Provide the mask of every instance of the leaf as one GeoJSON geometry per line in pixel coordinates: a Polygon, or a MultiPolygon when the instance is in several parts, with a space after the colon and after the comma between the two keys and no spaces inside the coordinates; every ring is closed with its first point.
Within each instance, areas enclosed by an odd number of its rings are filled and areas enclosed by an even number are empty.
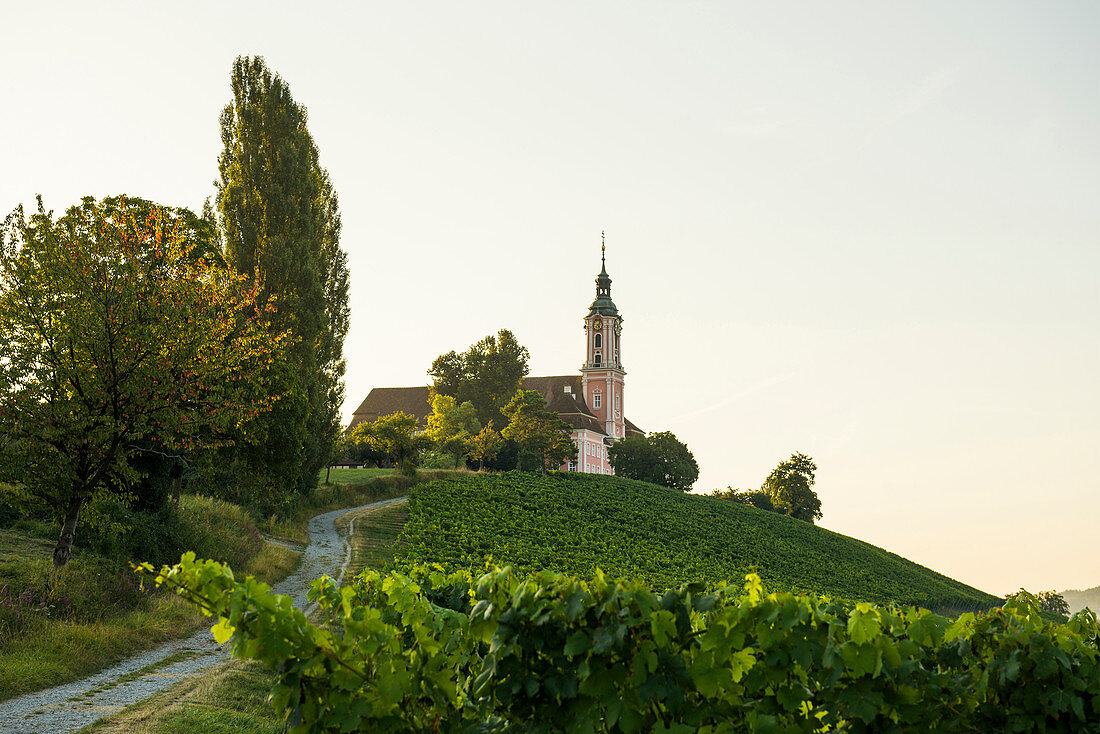
{"type": "Polygon", "coordinates": [[[223,644],[229,640],[234,633],[235,628],[229,624],[229,620],[224,617],[220,617],[219,622],[211,627],[211,632],[215,640],[218,644],[223,644]]]}
{"type": "Polygon", "coordinates": [[[564,653],[571,658],[591,648],[593,643],[586,632],[582,630],[578,630],[571,635],[567,640],[564,649],[564,653]]]}

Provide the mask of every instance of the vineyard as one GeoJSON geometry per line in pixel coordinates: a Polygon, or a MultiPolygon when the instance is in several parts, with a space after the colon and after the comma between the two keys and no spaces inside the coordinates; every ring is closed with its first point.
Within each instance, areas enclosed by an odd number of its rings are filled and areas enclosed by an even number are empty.
{"type": "Polygon", "coordinates": [[[412,490],[399,563],[437,562],[447,570],[484,571],[487,560],[528,573],[545,569],[590,576],[597,568],[610,576],[629,578],[661,591],[696,581],[716,586],[739,582],[749,571],[759,574],[769,588],[822,594],[867,602],[909,604],[949,612],[984,609],[1001,604],[998,599],[870,544],[783,516],[735,503],[666,489],[619,478],[575,473],[540,476],[523,473],[472,475],[421,485],[412,490]]]}
{"type": "Polygon", "coordinates": [[[211,631],[239,657],[260,660],[277,676],[270,700],[291,732],[838,732],[1100,731],[1100,626],[1088,610],[1061,624],[1043,617],[1034,598],[1023,594],[1006,604],[880,549],[795,520],[736,504],[603,476],[513,474],[462,476],[415,487],[402,543],[389,571],[367,570],[342,589],[328,577],[316,581],[310,596],[319,603],[319,617],[310,618],[251,577],[237,581],[227,566],[187,556],[154,576],[218,621],[211,631]],[[968,606],[987,609],[944,617],[922,606],[968,606]]]}
{"type": "Polygon", "coordinates": [[[293,732],[820,732],[1005,732],[1009,731],[1096,732],[1100,721],[1100,656],[1096,616],[1085,610],[1063,625],[1044,620],[1033,598],[1018,597],[999,609],[950,619],[919,608],[845,603],[809,595],[766,593],[757,576],[749,575],[743,585],[712,589],[696,583],[658,594],[641,583],[541,572],[531,575],[493,568],[478,579],[465,570],[448,575],[426,564],[388,573],[369,570],[341,589],[328,577],[316,582],[311,594],[327,619],[319,626],[250,577],[239,583],[226,566],[186,555],[176,568],[162,570],[156,581],[174,588],[218,621],[212,632],[239,657],[258,659],[278,675],[271,699],[293,732]]]}

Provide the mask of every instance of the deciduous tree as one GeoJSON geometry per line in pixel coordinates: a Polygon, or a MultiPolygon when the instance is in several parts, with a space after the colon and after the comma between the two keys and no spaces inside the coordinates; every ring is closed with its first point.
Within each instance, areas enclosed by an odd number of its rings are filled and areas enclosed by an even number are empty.
{"type": "Polygon", "coordinates": [[[139,477],[138,462],[152,454],[179,456],[224,442],[226,434],[268,410],[276,401],[269,384],[273,364],[280,360],[287,336],[270,330],[274,301],[262,302],[256,282],[223,268],[200,219],[187,211],[159,208],[144,201],[113,198],[98,202],[89,197],[57,220],[41,206],[28,219],[20,206],[5,221],[0,244],[0,479],[51,507],[62,526],[53,561],[58,569],[69,561],[82,507],[97,493],[131,494],[139,477]]]}
{"type": "Polygon", "coordinates": [[[277,75],[271,74],[261,57],[239,57],[234,63],[231,79],[233,99],[222,111],[217,204],[221,228],[230,262],[238,271],[260,278],[264,297],[278,298],[280,305],[273,327],[278,332],[289,330],[296,338],[279,390],[284,396],[274,411],[264,418],[246,455],[254,476],[266,475],[268,481],[306,492],[316,485],[318,473],[331,456],[339,436],[339,409],[344,398],[342,345],[349,325],[347,261],[339,243],[341,225],[337,198],[327,172],[320,166],[317,148],[308,130],[306,110],[292,98],[288,85],[277,75]]]}
{"type": "Polygon", "coordinates": [[[509,421],[501,433],[503,437],[514,441],[519,445],[522,457],[526,452],[543,474],[550,468],[556,468],[567,460],[576,456],[576,447],[570,437],[571,427],[559,418],[555,412],[545,409],[545,399],[539,391],[518,390],[502,411],[509,421]]]}
{"type": "Polygon", "coordinates": [[[378,451],[382,452],[405,473],[415,473],[420,452],[430,445],[428,437],[419,431],[416,417],[403,412],[398,412],[380,417],[373,422],[360,424],[351,432],[351,441],[358,443],[364,443],[378,451]]]}
{"type": "Polygon", "coordinates": [[[469,457],[477,463],[479,468],[484,468],[497,457],[503,443],[500,433],[494,430],[491,422],[474,436],[469,439],[467,448],[469,457]]]}
{"type": "Polygon", "coordinates": [[[643,436],[632,436],[613,443],[608,450],[608,457],[616,475],[685,491],[689,490],[698,477],[699,469],[692,452],[670,432],[658,432],[643,436]]]}
{"type": "Polygon", "coordinates": [[[501,329],[496,336],[490,335],[474,344],[462,354],[452,351],[437,358],[428,373],[433,379],[433,393],[452,396],[457,403],[471,402],[475,408],[480,425],[487,425],[491,420],[498,425],[506,425],[508,420],[501,410],[512,399],[522,380],[528,373],[529,350],[519,344],[513,333],[506,329],[501,329]]]}
{"type": "Polygon", "coordinates": [[[471,438],[477,434],[480,429],[474,406],[468,401],[458,405],[452,396],[436,394],[432,396],[433,411],[428,417],[427,436],[433,443],[437,451],[453,456],[455,469],[469,452],[471,438]]]}
{"type": "Polygon", "coordinates": [[[708,496],[753,506],[759,509],[776,512],[776,510],[768,494],[762,490],[740,490],[727,487],[726,490],[715,490],[707,495],[708,496]]]}
{"type": "Polygon", "coordinates": [[[777,510],[788,515],[812,523],[822,517],[820,500],[812,488],[815,481],[816,466],[810,457],[801,453],[794,453],[788,460],[780,462],[766,479],[761,488],[769,497],[777,510]]]}

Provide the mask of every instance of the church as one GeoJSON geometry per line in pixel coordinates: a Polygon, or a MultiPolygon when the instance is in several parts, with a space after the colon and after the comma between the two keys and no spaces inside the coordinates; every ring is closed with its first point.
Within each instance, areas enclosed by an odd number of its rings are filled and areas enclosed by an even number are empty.
{"type": "MultiPolygon", "coordinates": [[[[625,373],[621,359],[622,317],[611,297],[611,279],[606,270],[606,246],[601,244],[601,270],[596,279],[596,297],[584,318],[585,358],[579,374],[524,378],[521,382],[522,389],[539,391],[546,399],[547,407],[572,427],[571,437],[578,449],[577,460],[559,468],[564,470],[606,474],[613,474],[607,455],[607,449],[616,439],[645,434],[625,417],[624,383],[625,373]]],[[[349,430],[360,423],[373,421],[381,416],[400,411],[413,415],[424,426],[431,411],[428,386],[391,388],[374,388],[354,413],[349,430]]]]}

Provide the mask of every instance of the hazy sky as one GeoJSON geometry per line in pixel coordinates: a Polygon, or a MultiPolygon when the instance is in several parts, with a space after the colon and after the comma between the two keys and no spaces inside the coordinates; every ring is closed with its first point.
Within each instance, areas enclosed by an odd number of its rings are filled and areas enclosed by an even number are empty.
{"type": "Polygon", "coordinates": [[[424,384],[433,357],[509,327],[530,350],[534,375],[574,373],[583,359],[582,318],[593,298],[601,229],[606,231],[614,298],[623,314],[627,415],[645,430],[671,430],[692,448],[702,469],[698,489],[758,486],[776,462],[799,450],[816,459],[825,527],[866,540],[993,593],[1100,585],[1100,5],[1093,2],[1029,3],[658,3],[633,1],[567,3],[5,3],[0,11],[6,39],[0,47],[0,210],[42,195],[58,211],[83,196],[125,193],[197,209],[212,192],[231,62],[237,54],[262,54],[310,112],[310,128],[338,192],[353,280],[346,417],[373,386],[424,384]]]}

